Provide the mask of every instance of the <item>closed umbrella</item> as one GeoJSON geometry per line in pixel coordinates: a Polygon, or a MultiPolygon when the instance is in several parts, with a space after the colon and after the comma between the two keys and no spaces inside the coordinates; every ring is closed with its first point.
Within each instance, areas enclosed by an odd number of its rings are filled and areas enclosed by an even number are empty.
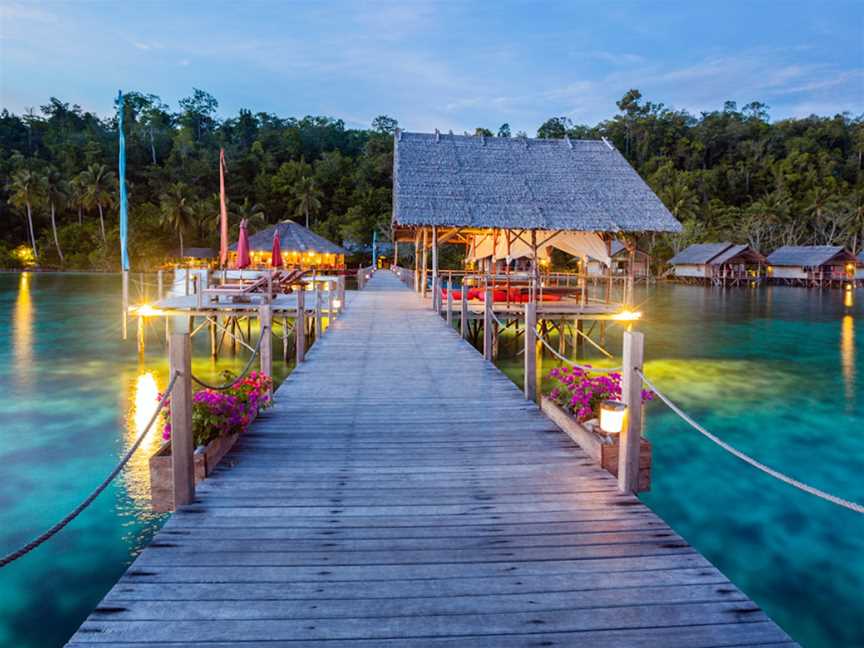
{"type": "Polygon", "coordinates": [[[239,270],[248,267],[250,264],[249,245],[247,231],[247,223],[246,219],[243,219],[240,224],[238,244],[237,247],[237,259],[236,266],[239,270]]]}
{"type": "Polygon", "coordinates": [[[283,267],[283,261],[281,253],[281,246],[278,226],[274,230],[274,234],[272,246],[271,259],[271,267],[275,268],[279,267],[283,267]]]}

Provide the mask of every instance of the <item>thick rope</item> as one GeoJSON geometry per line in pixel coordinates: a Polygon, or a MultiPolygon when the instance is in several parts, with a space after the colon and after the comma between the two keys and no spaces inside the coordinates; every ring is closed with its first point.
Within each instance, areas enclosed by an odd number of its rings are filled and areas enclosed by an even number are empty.
{"type": "Polygon", "coordinates": [[[547,350],[553,354],[556,358],[569,365],[583,370],[604,373],[612,373],[621,371],[621,367],[611,368],[603,368],[584,365],[579,364],[565,357],[554,349],[543,336],[537,334],[536,337],[540,340],[547,350]]]}
{"type": "Polygon", "coordinates": [[[100,483],[98,487],[67,515],[43,533],[19,549],[4,556],[0,561],[0,568],[4,567],[32,551],[58,533],[88,507],[107,487],[125,466],[140,446],[155,422],[161,410],[165,405],[180,373],[175,372],[162,396],[158,402],[158,406],[149,420],[147,425],[120,461],[104,480],[100,483]]]}
{"type": "Polygon", "coordinates": [[[711,433],[692,419],[654,385],[638,368],[636,372],[650,389],[675,413],[693,428],[720,447],[739,459],[774,478],[809,494],[860,514],[864,514],[864,506],[836,496],[804,483],[765,465],[742,452],[711,433]]]}
{"type": "Polygon", "coordinates": [[[205,388],[220,391],[229,389],[233,387],[245,378],[260,350],[261,345],[266,333],[268,336],[271,330],[267,327],[263,327],[259,336],[257,344],[252,353],[245,366],[239,375],[227,383],[220,385],[212,385],[200,379],[193,374],[191,375],[191,379],[199,385],[205,388]]]}

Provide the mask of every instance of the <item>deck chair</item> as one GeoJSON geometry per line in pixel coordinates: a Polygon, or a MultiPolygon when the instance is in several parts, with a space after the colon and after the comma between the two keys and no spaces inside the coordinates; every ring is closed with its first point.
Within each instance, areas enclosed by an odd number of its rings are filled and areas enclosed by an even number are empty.
{"type": "Polygon", "coordinates": [[[262,276],[254,281],[244,284],[226,284],[216,287],[204,289],[202,293],[207,302],[222,297],[228,297],[235,301],[242,301],[249,298],[251,294],[259,292],[267,289],[268,280],[266,276],[262,276]]]}

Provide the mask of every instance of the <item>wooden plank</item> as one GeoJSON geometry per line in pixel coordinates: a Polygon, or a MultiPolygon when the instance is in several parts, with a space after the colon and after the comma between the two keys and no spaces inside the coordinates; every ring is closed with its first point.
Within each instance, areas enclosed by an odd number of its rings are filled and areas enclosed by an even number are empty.
{"type": "Polygon", "coordinates": [[[273,408],[262,415],[200,487],[192,502],[174,513],[73,638],[69,646],[198,646],[212,648],[233,645],[517,647],[532,645],[698,648],[739,645],[792,645],[788,637],[714,567],[630,493],[620,493],[616,479],[601,469],[508,380],[388,272],[377,272],[325,336],[319,338],[280,388],[273,408]]]}

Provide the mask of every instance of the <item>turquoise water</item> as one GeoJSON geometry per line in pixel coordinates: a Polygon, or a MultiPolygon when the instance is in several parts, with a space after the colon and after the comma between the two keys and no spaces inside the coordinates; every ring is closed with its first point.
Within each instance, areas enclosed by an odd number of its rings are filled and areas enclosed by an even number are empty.
{"type": "MultiPolygon", "coordinates": [[[[709,429],[770,465],[838,495],[864,503],[864,290],[849,297],[839,291],[817,292],[785,287],[726,291],[680,286],[661,286],[641,295],[644,318],[637,327],[646,333],[646,373],[709,429]]],[[[146,358],[138,361],[132,328],[129,342],[120,341],[119,279],[115,275],[0,275],[0,498],[0,553],[24,542],[66,513],[101,480],[128,446],[152,407],[156,392],[165,385],[167,370],[158,330],[151,328],[146,358]]],[[[819,501],[763,476],[698,436],[657,402],[648,408],[647,431],[654,445],[653,490],[642,498],[771,614],[794,638],[809,648],[864,645],[861,617],[864,612],[864,517],[819,501]]],[[[155,433],[117,481],[77,520],[47,544],[0,573],[0,646],[60,646],[110,587],[164,519],[148,511],[146,458],[160,443],[155,433]]],[[[240,368],[246,356],[223,358],[213,367],[203,337],[198,343],[194,372],[214,379],[222,368],[240,368]]],[[[518,360],[501,359],[502,368],[519,381],[518,360]]],[[[620,350],[620,329],[611,330],[608,345],[620,350]]]]}
{"type": "MultiPolygon", "coordinates": [[[[156,393],[167,384],[167,363],[161,326],[149,325],[147,356],[138,360],[133,324],[128,342],[120,339],[120,281],[118,275],[60,275],[32,274],[0,274],[0,502],[0,554],[25,543],[66,514],[103,479],[145,425],[154,408],[156,393]]],[[[77,519],[45,545],[0,571],[0,646],[44,648],[64,644],[165,519],[149,510],[149,477],[146,460],[160,444],[161,432],[153,431],[116,481],[77,519]]],[[[218,381],[221,369],[241,369],[247,355],[221,357],[217,366],[208,358],[206,332],[197,342],[193,371],[203,378],[218,381]]],[[[133,302],[144,297],[133,283],[133,302]]],[[[274,371],[286,372],[285,365],[276,361],[274,371]]]]}
{"type": "MultiPolygon", "coordinates": [[[[726,290],[688,286],[661,285],[638,294],[644,318],[635,328],[645,333],[646,355],[645,373],[668,395],[708,429],[764,463],[829,492],[860,503],[864,501],[864,292],[816,291],[787,287],[726,290]]],[[[770,614],[792,637],[808,648],[864,647],[864,517],[807,495],[754,470],[703,438],[658,401],[648,405],[646,431],[653,444],[652,490],[641,498],[770,614]]],[[[521,385],[521,359],[503,358],[499,365],[521,385]]],[[[607,347],[620,354],[621,327],[611,329],[607,347]]],[[[544,359],[546,371],[556,364],[544,359]]]]}

